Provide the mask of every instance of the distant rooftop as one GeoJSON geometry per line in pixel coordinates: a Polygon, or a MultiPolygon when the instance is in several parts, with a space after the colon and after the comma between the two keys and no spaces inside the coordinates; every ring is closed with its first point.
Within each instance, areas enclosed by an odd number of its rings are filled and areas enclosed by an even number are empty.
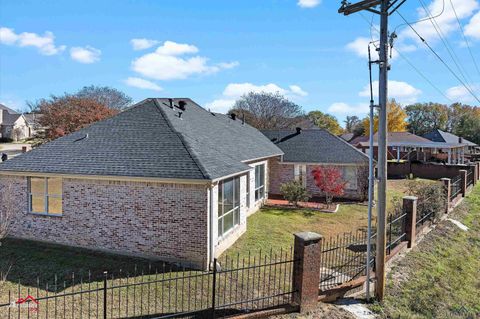
{"type": "Polygon", "coordinates": [[[434,142],[446,143],[455,144],[453,143],[465,144],[469,146],[478,146],[478,145],[468,140],[458,136],[451,133],[445,132],[441,130],[437,129],[436,129],[422,136],[434,142]]]}

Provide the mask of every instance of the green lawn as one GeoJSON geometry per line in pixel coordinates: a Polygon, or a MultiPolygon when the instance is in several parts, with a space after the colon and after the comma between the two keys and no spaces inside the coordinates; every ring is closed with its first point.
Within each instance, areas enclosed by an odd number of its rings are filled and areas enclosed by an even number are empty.
{"type": "Polygon", "coordinates": [[[388,277],[385,301],[380,305],[376,304],[372,307],[385,318],[480,318],[480,279],[479,275],[480,263],[480,184],[473,191],[461,205],[457,207],[450,218],[459,220],[471,229],[467,232],[462,231],[449,221],[443,221],[411,252],[390,272],[388,277]]]}
{"type": "MultiPolygon", "coordinates": [[[[231,247],[223,254],[234,255],[238,254],[243,255],[248,254],[248,251],[254,252],[263,251],[286,249],[293,245],[293,233],[303,231],[312,231],[318,233],[327,238],[358,230],[366,230],[367,222],[368,208],[366,204],[341,204],[337,213],[325,213],[312,210],[296,209],[282,209],[270,207],[266,207],[249,217],[247,223],[247,232],[231,247]]],[[[405,185],[407,180],[390,180],[388,183],[388,198],[389,204],[393,197],[398,197],[405,196],[407,191],[405,185]]]]}

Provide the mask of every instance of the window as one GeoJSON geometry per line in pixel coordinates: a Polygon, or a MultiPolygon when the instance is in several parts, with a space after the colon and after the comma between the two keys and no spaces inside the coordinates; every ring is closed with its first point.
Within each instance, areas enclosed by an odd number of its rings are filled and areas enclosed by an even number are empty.
{"type": "Polygon", "coordinates": [[[357,176],[356,167],[344,167],[343,170],[343,177],[345,181],[347,183],[345,188],[348,190],[356,190],[357,188],[357,176]]]}
{"type": "Polygon", "coordinates": [[[255,166],[255,201],[257,201],[263,199],[265,194],[265,164],[261,164],[263,165],[259,165],[255,166]]]}
{"type": "Polygon", "coordinates": [[[294,167],[294,177],[296,181],[301,181],[302,185],[305,187],[306,187],[306,165],[299,165],[295,164],[294,167]]]}
{"type": "Polygon", "coordinates": [[[246,207],[249,208],[250,208],[250,173],[247,173],[246,178],[246,207]]]}
{"type": "Polygon", "coordinates": [[[32,177],[28,179],[29,199],[29,212],[34,213],[60,216],[63,212],[62,205],[62,191],[63,183],[61,178],[44,178],[32,177]]]}
{"type": "Polygon", "coordinates": [[[240,221],[240,177],[237,177],[221,181],[218,186],[218,236],[221,237],[223,236],[237,225],[239,225],[240,221]]]}

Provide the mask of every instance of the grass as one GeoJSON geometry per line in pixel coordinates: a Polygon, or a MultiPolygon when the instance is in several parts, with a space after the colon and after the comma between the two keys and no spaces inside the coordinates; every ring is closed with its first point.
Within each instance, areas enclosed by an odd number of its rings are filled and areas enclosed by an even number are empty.
{"type": "MultiPolygon", "coordinates": [[[[282,209],[271,207],[266,207],[249,217],[247,223],[247,232],[232,246],[223,254],[234,255],[238,254],[243,255],[248,254],[248,251],[256,252],[260,250],[267,251],[271,249],[277,251],[283,248],[288,248],[293,245],[293,232],[310,231],[318,233],[327,238],[358,230],[365,230],[368,222],[368,208],[366,204],[341,204],[337,213],[325,213],[313,210],[299,209],[282,209]]],[[[406,186],[407,180],[390,180],[388,183],[388,203],[395,197],[405,196],[407,191],[406,186]]]]}
{"type": "Polygon", "coordinates": [[[373,308],[385,318],[480,318],[480,277],[478,276],[480,267],[480,185],[477,185],[462,204],[458,206],[450,217],[459,220],[471,229],[467,232],[462,231],[448,221],[443,221],[410,253],[389,273],[385,301],[381,304],[376,304],[373,308]]]}

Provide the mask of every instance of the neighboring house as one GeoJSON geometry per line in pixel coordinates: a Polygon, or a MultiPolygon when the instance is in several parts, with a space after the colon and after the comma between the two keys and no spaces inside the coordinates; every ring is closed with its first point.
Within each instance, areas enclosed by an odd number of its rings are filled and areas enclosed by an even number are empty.
{"type": "Polygon", "coordinates": [[[466,145],[468,149],[468,153],[480,153],[480,146],[468,140],[453,134],[436,129],[426,134],[422,136],[429,140],[434,142],[454,144],[462,144],[466,145]]]}
{"type": "Polygon", "coordinates": [[[267,198],[268,191],[269,160],[284,153],[260,132],[234,116],[211,113],[189,99],[147,99],[113,117],[46,144],[6,162],[0,164],[0,185],[12,185],[10,198],[14,198],[16,210],[10,236],[154,258],[205,267],[234,242],[246,229],[247,216],[257,211],[267,198]]]}
{"type": "Polygon", "coordinates": [[[354,134],[355,133],[346,133],[339,135],[339,137],[348,142],[349,142],[355,137],[354,134]]]}
{"type": "MultiPolygon", "coordinates": [[[[465,152],[467,148],[466,144],[452,143],[444,143],[434,142],[428,139],[416,135],[409,132],[388,132],[387,137],[387,156],[388,160],[405,161],[410,161],[414,160],[428,162],[432,161],[443,162],[450,164],[462,164],[466,162],[465,157],[465,152]]],[[[353,139],[350,143],[366,154],[369,153],[369,136],[361,136],[353,139]]],[[[378,132],[373,135],[374,142],[373,146],[374,150],[374,157],[377,161],[378,155],[378,132]]]]}
{"type": "Polygon", "coordinates": [[[11,139],[16,141],[25,139],[33,136],[35,132],[37,125],[34,117],[31,116],[31,114],[21,114],[1,104],[0,105],[0,138],[11,139]]]}
{"type": "Polygon", "coordinates": [[[368,189],[368,156],[364,154],[342,139],[322,129],[316,129],[306,130],[299,129],[295,130],[274,130],[262,131],[268,138],[284,152],[283,156],[269,159],[270,172],[269,177],[270,181],[269,192],[270,196],[274,195],[281,196],[280,188],[282,184],[294,180],[300,180],[314,198],[324,197],[315,184],[312,174],[312,170],[320,166],[336,167],[341,171],[346,184],[345,193],[341,198],[355,200],[366,200],[368,189]]]}

